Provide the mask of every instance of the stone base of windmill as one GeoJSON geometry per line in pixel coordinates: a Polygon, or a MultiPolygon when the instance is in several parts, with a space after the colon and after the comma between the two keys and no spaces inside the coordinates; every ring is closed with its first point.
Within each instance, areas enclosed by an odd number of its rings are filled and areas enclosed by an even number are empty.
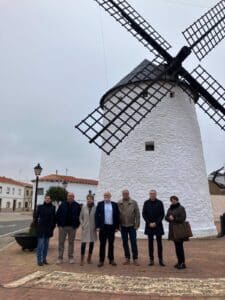
{"type": "MultiPolygon", "coordinates": [[[[192,228],[193,238],[207,238],[216,237],[218,233],[216,227],[217,226],[212,226],[214,227],[202,228],[192,228]]],[[[144,233],[144,229],[139,229],[137,232],[137,238],[140,239],[147,239],[147,237],[144,233]]],[[[163,239],[168,239],[168,226],[166,226],[164,232],[165,230],[165,234],[163,235],[163,239]]],[[[121,237],[121,236],[120,232],[117,232],[116,235],[117,237],[121,237]]]]}

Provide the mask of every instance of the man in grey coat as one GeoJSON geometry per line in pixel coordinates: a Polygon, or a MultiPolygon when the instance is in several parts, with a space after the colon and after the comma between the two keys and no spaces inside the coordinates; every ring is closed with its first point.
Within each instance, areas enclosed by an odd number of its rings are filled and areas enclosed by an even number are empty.
{"type": "Polygon", "coordinates": [[[122,193],[122,199],[118,202],[118,206],[120,214],[120,225],[121,235],[123,243],[124,252],[126,260],[123,264],[125,265],[130,264],[130,258],[131,258],[128,240],[130,238],[131,247],[133,262],[137,267],[139,265],[138,260],[138,252],[136,235],[136,231],[140,225],[140,214],[137,202],[134,200],[130,198],[129,191],[127,190],[123,190],[122,193]]]}

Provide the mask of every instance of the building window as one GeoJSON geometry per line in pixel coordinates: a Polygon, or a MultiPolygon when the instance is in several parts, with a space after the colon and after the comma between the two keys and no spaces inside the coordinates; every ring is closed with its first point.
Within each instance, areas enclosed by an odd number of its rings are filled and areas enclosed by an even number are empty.
{"type": "Polygon", "coordinates": [[[12,188],[12,195],[16,194],[15,193],[15,188],[12,188]]]}
{"type": "Polygon", "coordinates": [[[26,190],[26,196],[29,196],[29,190],[26,190]]]}
{"type": "Polygon", "coordinates": [[[2,186],[0,186],[0,195],[2,192],[2,186]]]}
{"type": "Polygon", "coordinates": [[[44,188],[38,188],[37,193],[37,195],[44,195],[44,188]]]}
{"type": "Polygon", "coordinates": [[[146,142],[145,145],[145,151],[154,151],[155,149],[154,142],[152,141],[148,142],[146,142]]]}
{"type": "Polygon", "coordinates": [[[22,193],[21,189],[18,189],[18,195],[21,195],[21,191],[22,193]]]}
{"type": "Polygon", "coordinates": [[[10,208],[10,203],[9,200],[6,204],[6,208],[10,208]]]}
{"type": "Polygon", "coordinates": [[[6,194],[9,194],[10,192],[10,187],[7,187],[6,194]]]}

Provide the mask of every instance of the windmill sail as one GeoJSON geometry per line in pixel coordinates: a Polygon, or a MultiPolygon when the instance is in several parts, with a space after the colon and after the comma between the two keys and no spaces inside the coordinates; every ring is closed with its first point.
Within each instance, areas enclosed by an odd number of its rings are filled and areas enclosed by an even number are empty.
{"type": "Polygon", "coordinates": [[[124,27],[137,39],[147,48],[153,53],[157,56],[159,55],[158,51],[143,38],[139,31],[140,28],[149,36],[154,40],[165,50],[171,49],[171,45],[151,26],[132,6],[125,0],[95,0],[98,4],[104,8],[112,17],[124,27]],[[139,28],[135,28],[135,25],[133,27],[131,23],[137,24],[139,28]]]}
{"type": "MultiPolygon", "coordinates": [[[[220,105],[225,108],[225,89],[201,66],[199,66],[193,70],[192,75],[197,81],[199,83],[215,98],[220,105]]],[[[197,102],[197,103],[204,112],[208,114],[211,119],[222,129],[225,130],[225,115],[221,112],[213,107],[209,101],[204,97],[200,94],[200,98],[197,102]]]]}
{"type": "Polygon", "coordinates": [[[223,0],[219,2],[212,8],[200,18],[186,29],[183,34],[189,45],[193,50],[198,59],[201,60],[225,37],[225,1],[223,0]]]}
{"type": "Polygon", "coordinates": [[[160,101],[171,91],[174,85],[173,81],[166,81],[162,79],[165,78],[166,70],[161,64],[158,64],[156,59],[151,62],[145,61],[134,71],[130,74],[129,78],[125,78],[126,84],[121,83],[104,96],[104,102],[98,107],[75,127],[81,131],[88,138],[90,143],[94,143],[107,154],[109,154],[128,136],[147,114],[151,112],[153,108],[157,106],[160,101]]]}

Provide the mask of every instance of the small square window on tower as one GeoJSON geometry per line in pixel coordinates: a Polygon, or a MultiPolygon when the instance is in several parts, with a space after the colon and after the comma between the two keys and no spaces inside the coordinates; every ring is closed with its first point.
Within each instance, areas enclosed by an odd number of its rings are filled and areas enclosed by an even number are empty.
{"type": "Polygon", "coordinates": [[[154,151],[155,149],[154,142],[152,141],[148,142],[145,142],[145,151],[154,151]]]}

